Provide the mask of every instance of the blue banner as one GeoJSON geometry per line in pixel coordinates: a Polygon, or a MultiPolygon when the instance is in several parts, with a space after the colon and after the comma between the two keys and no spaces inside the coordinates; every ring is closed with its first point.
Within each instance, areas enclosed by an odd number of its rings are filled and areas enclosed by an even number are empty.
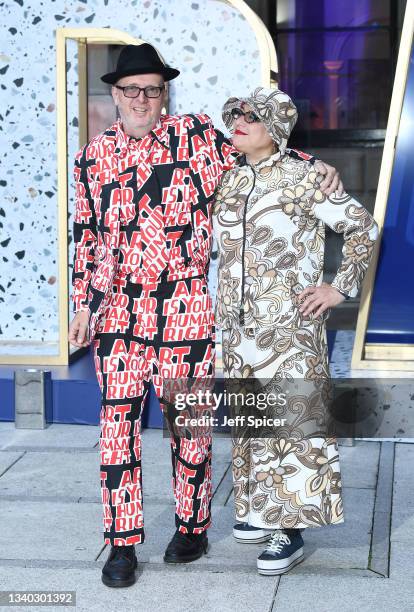
{"type": "Polygon", "coordinates": [[[372,298],[366,337],[366,342],[414,344],[414,54],[412,49],[406,88],[403,105],[388,198],[378,264],[372,298]]]}

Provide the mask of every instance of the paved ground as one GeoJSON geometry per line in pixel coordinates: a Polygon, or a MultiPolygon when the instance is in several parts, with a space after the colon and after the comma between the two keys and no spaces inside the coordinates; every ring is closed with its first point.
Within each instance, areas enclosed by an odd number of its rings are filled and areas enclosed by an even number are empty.
{"type": "MultiPolygon", "coordinates": [[[[168,442],[159,430],[145,430],[143,438],[144,505],[147,540],[139,549],[138,582],[129,589],[109,589],[100,582],[100,571],[107,557],[101,533],[101,507],[99,499],[98,427],[55,424],[42,431],[16,430],[13,423],[1,423],[0,428],[0,500],[2,523],[0,531],[0,590],[76,590],[77,610],[87,611],[182,612],[189,610],[212,611],[286,612],[292,610],[311,612],[395,610],[414,610],[414,489],[413,485],[414,445],[389,442],[356,441],[354,446],[340,446],[344,491],[345,521],[342,525],[305,531],[305,561],[281,578],[258,576],[254,562],[262,545],[239,545],[231,537],[233,519],[229,457],[229,439],[215,439],[213,472],[214,476],[213,526],[209,533],[211,548],[207,556],[187,566],[173,567],[163,564],[162,554],[174,530],[168,442]]],[[[45,609],[39,607],[14,609],[45,609]]]]}

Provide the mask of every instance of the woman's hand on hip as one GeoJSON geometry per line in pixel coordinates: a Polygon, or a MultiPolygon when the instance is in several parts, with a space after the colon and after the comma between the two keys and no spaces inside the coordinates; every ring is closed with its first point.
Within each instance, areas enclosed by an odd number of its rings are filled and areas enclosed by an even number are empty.
{"type": "Polygon", "coordinates": [[[84,347],[89,345],[89,341],[87,339],[88,335],[89,315],[89,310],[84,310],[76,313],[76,314],[69,326],[68,339],[70,344],[79,348],[84,347]]]}
{"type": "Polygon", "coordinates": [[[299,308],[300,313],[305,316],[312,313],[316,318],[328,309],[336,306],[345,300],[345,297],[337,289],[326,283],[323,283],[319,286],[315,287],[313,286],[305,288],[298,296],[299,301],[305,300],[299,308]]]}

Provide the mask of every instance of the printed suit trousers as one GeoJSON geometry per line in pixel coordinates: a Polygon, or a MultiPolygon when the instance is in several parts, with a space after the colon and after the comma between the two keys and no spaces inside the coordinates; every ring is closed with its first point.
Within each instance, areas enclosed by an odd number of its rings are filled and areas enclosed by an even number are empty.
{"type": "MultiPolygon", "coordinates": [[[[163,393],[167,381],[192,378],[199,379],[213,376],[214,360],[214,328],[210,297],[204,276],[168,282],[162,275],[158,282],[132,283],[128,276],[117,276],[114,280],[112,297],[100,321],[93,345],[96,372],[102,395],[100,444],[104,539],[106,544],[119,545],[139,544],[144,541],[144,529],[141,460],[141,420],[142,410],[149,388],[153,384],[163,410],[163,393]]],[[[189,439],[174,432],[171,436],[172,482],[175,499],[175,525],[182,533],[199,533],[210,527],[211,495],[211,435],[204,435],[189,439]]]]}

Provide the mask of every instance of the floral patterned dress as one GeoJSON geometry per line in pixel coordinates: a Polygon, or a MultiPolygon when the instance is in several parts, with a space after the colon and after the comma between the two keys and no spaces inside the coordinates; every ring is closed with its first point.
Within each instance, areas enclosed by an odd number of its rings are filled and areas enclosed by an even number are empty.
{"type": "Polygon", "coordinates": [[[332,285],[348,297],[356,296],[370,260],[378,232],[376,223],[366,209],[348,194],[325,196],[319,188],[321,178],[309,162],[291,158],[279,152],[253,166],[248,165],[242,155],[237,167],[225,173],[217,191],[213,219],[219,254],[216,308],[216,326],[222,329],[224,378],[229,379],[256,379],[291,382],[299,392],[291,397],[296,421],[288,420],[289,427],[276,427],[271,435],[256,437],[233,432],[233,475],[236,518],[259,528],[307,528],[343,522],[340,466],[336,438],[317,425],[324,411],[323,383],[330,380],[325,323],[329,310],[318,317],[302,315],[298,309],[297,295],[305,288],[322,284],[325,225],[344,236],[343,257],[332,285]]]}

